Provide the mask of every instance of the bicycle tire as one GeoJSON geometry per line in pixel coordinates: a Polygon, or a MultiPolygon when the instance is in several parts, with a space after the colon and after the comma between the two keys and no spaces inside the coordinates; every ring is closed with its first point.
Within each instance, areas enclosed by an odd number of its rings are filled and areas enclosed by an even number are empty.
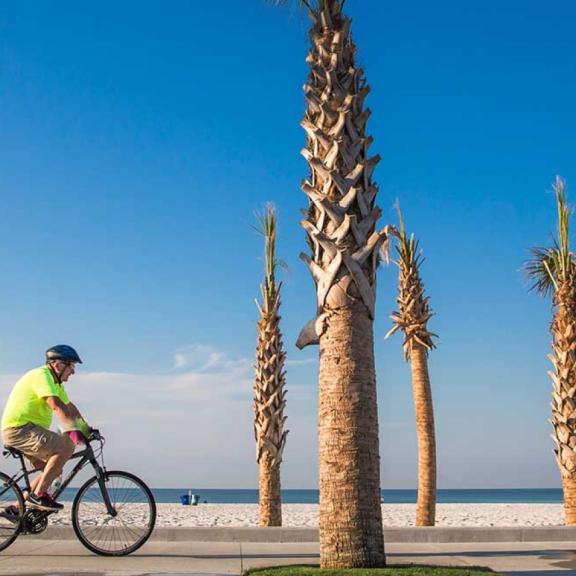
{"type": "Polygon", "coordinates": [[[0,472],[0,551],[4,550],[13,543],[21,532],[25,509],[25,502],[21,491],[17,484],[6,474],[0,472]],[[20,514],[8,514],[5,508],[16,505],[20,514]]]}
{"type": "Polygon", "coordinates": [[[79,490],[73,502],[72,515],[73,529],[80,542],[93,553],[104,556],[122,556],[130,554],[137,550],[148,540],[154,529],[156,520],[156,504],[151,491],[143,481],[133,474],[121,471],[109,471],[103,474],[107,490],[118,516],[113,517],[108,514],[96,475],[89,479],[79,490]],[[138,513],[144,521],[138,522],[138,513]]]}

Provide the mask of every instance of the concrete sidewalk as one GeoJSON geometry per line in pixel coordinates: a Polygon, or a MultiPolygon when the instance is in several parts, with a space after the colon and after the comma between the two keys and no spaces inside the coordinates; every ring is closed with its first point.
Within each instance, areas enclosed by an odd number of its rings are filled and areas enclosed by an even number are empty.
{"type": "MultiPolygon", "coordinates": [[[[483,527],[418,527],[384,528],[384,539],[386,543],[416,543],[505,542],[576,542],[576,527],[556,526],[552,527],[509,527],[505,528],[483,527]]],[[[155,529],[151,538],[155,541],[172,542],[230,542],[277,543],[319,542],[319,528],[301,528],[279,527],[266,528],[254,527],[163,527],[155,529]]],[[[76,540],[76,535],[70,526],[50,526],[46,531],[36,536],[37,539],[66,540],[76,540]]]]}
{"type": "MultiPolygon", "coordinates": [[[[318,542],[276,543],[246,542],[231,542],[151,541],[134,555],[121,558],[106,558],[95,556],[86,550],[76,540],[50,540],[31,537],[22,537],[0,555],[0,575],[38,575],[126,576],[192,574],[241,574],[246,568],[293,564],[318,564],[318,542]]],[[[576,555],[574,542],[499,542],[490,543],[387,543],[388,564],[428,564],[458,566],[485,566],[512,576],[559,576],[576,575],[576,555]]]]}

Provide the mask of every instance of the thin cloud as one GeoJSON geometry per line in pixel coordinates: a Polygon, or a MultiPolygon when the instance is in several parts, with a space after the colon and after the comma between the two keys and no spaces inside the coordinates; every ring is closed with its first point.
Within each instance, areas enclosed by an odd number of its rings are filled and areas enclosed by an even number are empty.
{"type": "Polygon", "coordinates": [[[185,369],[187,372],[198,373],[224,373],[234,371],[242,371],[251,369],[252,363],[250,360],[243,358],[236,360],[229,359],[226,354],[211,347],[203,345],[191,345],[178,349],[174,354],[174,369],[181,370],[185,369]]]}

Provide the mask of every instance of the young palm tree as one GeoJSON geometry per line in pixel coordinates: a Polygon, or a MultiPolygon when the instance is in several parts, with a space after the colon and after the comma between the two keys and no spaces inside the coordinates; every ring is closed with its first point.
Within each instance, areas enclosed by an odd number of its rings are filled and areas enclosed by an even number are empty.
{"type": "Polygon", "coordinates": [[[400,329],[404,334],[403,348],[406,361],[410,361],[411,365],[418,445],[418,494],[416,512],[416,526],[433,526],[435,522],[436,494],[436,446],[432,395],[428,367],[428,351],[436,347],[432,339],[436,335],[428,331],[427,324],[433,313],[429,306],[429,298],[425,296],[423,283],[420,274],[420,269],[423,259],[418,249],[418,243],[413,236],[407,237],[401,212],[398,204],[400,228],[398,235],[397,253],[398,257],[396,261],[399,268],[399,289],[397,301],[398,309],[391,316],[395,326],[387,333],[386,338],[400,329]]]}
{"type": "Polygon", "coordinates": [[[343,14],[344,0],[303,0],[299,3],[307,8],[312,22],[310,33],[311,48],[307,57],[310,73],[304,88],[307,107],[302,124],[307,136],[307,144],[303,152],[311,171],[301,188],[310,201],[303,223],[311,254],[302,254],[316,284],[316,316],[300,334],[297,345],[319,344],[319,432],[320,552],[322,568],[383,566],[385,562],[380,495],[380,459],[373,340],[373,324],[376,290],[376,271],[379,251],[386,239],[386,231],[376,231],[376,223],[382,213],[375,203],[377,188],[371,178],[379,156],[368,156],[372,138],[366,135],[366,124],[371,112],[363,106],[369,91],[362,69],[355,64],[356,49],[351,36],[351,20],[343,14]]]}
{"type": "Polygon", "coordinates": [[[560,177],[556,177],[554,188],[557,203],[558,219],[558,227],[557,236],[551,248],[532,248],[532,259],[527,263],[525,270],[534,284],[530,287],[545,296],[552,294],[553,310],[553,320],[551,325],[552,341],[552,352],[549,356],[555,369],[549,373],[552,380],[552,422],[556,456],[562,479],[566,525],[576,525],[576,256],[570,249],[569,238],[569,227],[571,212],[566,203],[565,185],[560,177]]]}
{"type": "Polygon", "coordinates": [[[284,363],[285,359],[280,328],[280,318],[279,313],[281,284],[276,284],[275,275],[277,264],[275,249],[277,221],[273,205],[268,205],[264,214],[257,215],[259,225],[257,229],[265,238],[265,262],[266,276],[261,286],[262,300],[261,306],[256,300],[260,315],[257,327],[258,331],[255,372],[254,395],[254,427],[256,443],[257,461],[259,465],[259,505],[261,526],[282,526],[280,465],[288,431],[284,430],[286,400],[284,363]]]}

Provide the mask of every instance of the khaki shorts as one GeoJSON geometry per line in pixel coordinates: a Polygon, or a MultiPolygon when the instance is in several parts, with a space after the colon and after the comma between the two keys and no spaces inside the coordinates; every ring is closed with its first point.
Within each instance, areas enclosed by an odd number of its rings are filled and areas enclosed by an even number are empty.
{"type": "Polygon", "coordinates": [[[40,460],[45,462],[53,455],[64,451],[69,448],[72,442],[67,435],[59,434],[43,428],[34,424],[30,423],[21,427],[15,428],[9,428],[2,431],[2,438],[5,446],[19,450],[30,459],[35,460],[40,460]]]}

